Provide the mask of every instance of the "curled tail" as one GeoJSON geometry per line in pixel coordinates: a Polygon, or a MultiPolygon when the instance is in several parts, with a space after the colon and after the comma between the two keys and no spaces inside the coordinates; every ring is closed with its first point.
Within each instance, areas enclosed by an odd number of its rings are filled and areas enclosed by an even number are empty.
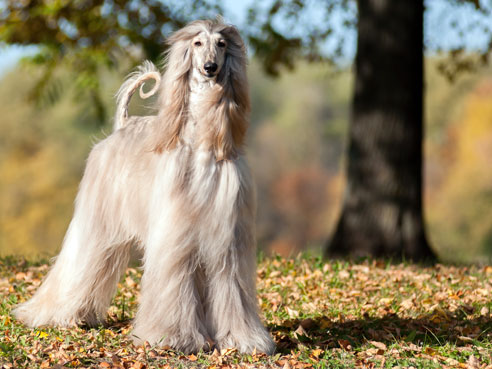
{"type": "Polygon", "coordinates": [[[145,99],[155,94],[159,87],[161,79],[160,73],[152,62],[146,60],[135,72],[131,73],[122,85],[116,95],[117,101],[117,105],[114,123],[114,131],[115,131],[125,126],[128,115],[128,107],[131,98],[135,91],[140,87],[139,94],[142,99],[145,99]],[[151,90],[147,92],[143,92],[143,86],[145,82],[151,79],[155,81],[155,84],[151,90]]]}

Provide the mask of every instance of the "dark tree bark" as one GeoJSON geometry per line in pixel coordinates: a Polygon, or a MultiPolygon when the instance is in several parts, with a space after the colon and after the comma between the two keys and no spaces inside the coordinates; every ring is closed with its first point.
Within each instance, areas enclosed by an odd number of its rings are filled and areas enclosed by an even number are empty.
{"type": "Polygon", "coordinates": [[[328,243],[325,251],[327,256],[387,256],[417,260],[431,260],[435,257],[427,241],[422,213],[422,161],[423,113],[423,0],[358,0],[359,14],[355,88],[349,134],[347,185],[342,212],[332,240],[328,243]]]}

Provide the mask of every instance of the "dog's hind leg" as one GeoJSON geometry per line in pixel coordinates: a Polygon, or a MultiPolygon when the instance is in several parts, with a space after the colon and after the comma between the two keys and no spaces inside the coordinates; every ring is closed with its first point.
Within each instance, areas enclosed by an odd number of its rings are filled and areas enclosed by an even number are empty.
{"type": "Polygon", "coordinates": [[[74,218],[67,233],[63,248],[55,263],[40,287],[30,300],[18,306],[14,311],[15,316],[29,326],[33,327],[45,325],[64,326],[71,326],[82,322],[92,326],[96,325],[103,321],[119,278],[127,265],[129,257],[129,244],[98,244],[92,235],[84,235],[79,228],[78,220],[74,218]]]}
{"type": "Polygon", "coordinates": [[[29,326],[53,325],[58,326],[69,326],[82,322],[91,325],[96,325],[103,320],[120,276],[127,265],[129,257],[129,240],[120,239],[115,241],[113,226],[104,214],[105,205],[103,195],[102,186],[91,174],[92,169],[88,168],[81,185],[76,204],[74,215],[66,234],[61,251],[54,264],[40,287],[30,300],[18,306],[14,311],[14,315],[29,326]]]}

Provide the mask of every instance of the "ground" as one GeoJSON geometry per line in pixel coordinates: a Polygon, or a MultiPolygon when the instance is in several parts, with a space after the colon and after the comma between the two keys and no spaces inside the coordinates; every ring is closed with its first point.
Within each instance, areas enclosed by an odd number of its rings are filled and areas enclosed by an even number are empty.
{"type": "Polygon", "coordinates": [[[173,367],[228,368],[417,368],[492,368],[492,321],[490,312],[492,308],[492,267],[436,265],[432,267],[367,260],[356,263],[335,261],[325,262],[318,258],[304,255],[294,259],[272,258],[260,258],[258,266],[258,300],[262,316],[277,344],[277,353],[270,357],[260,353],[242,355],[233,349],[188,355],[147,345],[135,346],[130,342],[131,320],[136,312],[141,271],[137,268],[129,268],[119,286],[117,294],[108,313],[108,324],[95,329],[84,328],[64,329],[48,328],[28,329],[14,319],[9,312],[16,304],[25,300],[34,292],[49,267],[44,263],[31,263],[19,258],[0,258],[0,368],[169,368],[173,367]]]}

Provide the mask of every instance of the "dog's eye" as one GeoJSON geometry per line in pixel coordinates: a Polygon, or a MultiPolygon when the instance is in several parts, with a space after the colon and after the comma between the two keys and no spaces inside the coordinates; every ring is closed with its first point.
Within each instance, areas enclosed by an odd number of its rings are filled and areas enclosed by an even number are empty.
{"type": "Polygon", "coordinates": [[[217,45],[222,48],[226,46],[226,43],[224,41],[220,40],[221,41],[218,41],[217,45]]]}
{"type": "Polygon", "coordinates": [[[199,41],[195,41],[194,44],[196,46],[200,46],[203,44],[199,41]]]}

